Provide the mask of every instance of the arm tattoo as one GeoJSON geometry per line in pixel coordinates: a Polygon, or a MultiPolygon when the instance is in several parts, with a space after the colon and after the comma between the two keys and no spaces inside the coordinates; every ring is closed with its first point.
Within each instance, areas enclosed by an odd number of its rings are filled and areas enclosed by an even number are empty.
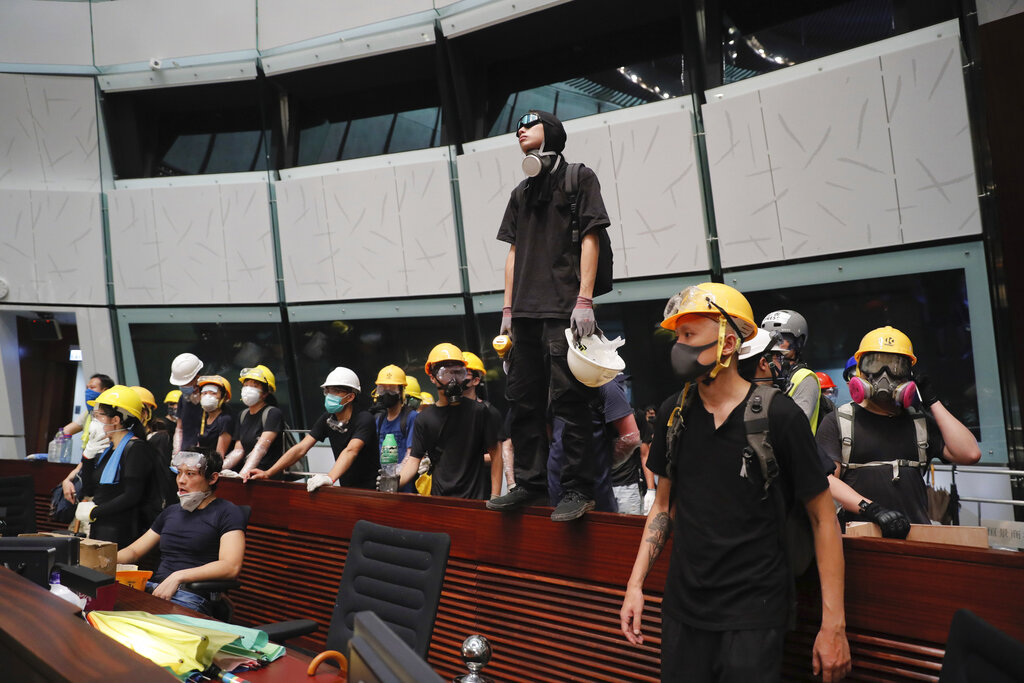
{"type": "Polygon", "coordinates": [[[672,530],[672,521],[670,516],[667,512],[662,512],[655,516],[650,525],[650,535],[644,540],[650,544],[649,553],[649,561],[648,572],[653,566],[655,561],[662,550],[672,530]]]}

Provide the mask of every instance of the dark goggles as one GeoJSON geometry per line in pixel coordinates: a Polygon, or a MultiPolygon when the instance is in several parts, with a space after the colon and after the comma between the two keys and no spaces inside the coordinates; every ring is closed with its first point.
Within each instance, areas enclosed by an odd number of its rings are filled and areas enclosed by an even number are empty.
{"type": "Polygon", "coordinates": [[[517,123],[516,130],[517,131],[523,128],[529,128],[541,122],[541,118],[537,113],[529,112],[521,117],[517,123]]]}
{"type": "Polygon", "coordinates": [[[885,371],[892,377],[908,377],[911,372],[911,361],[909,357],[899,354],[880,352],[865,353],[860,359],[858,366],[861,372],[868,375],[875,375],[885,371]]]}

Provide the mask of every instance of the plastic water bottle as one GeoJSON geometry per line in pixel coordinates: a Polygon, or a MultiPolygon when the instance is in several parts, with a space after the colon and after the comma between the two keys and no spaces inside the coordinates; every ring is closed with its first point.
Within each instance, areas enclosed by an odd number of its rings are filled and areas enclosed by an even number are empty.
{"type": "Polygon", "coordinates": [[[47,457],[48,462],[59,462],[59,450],[58,437],[55,436],[55,438],[49,442],[48,446],[47,457]]]}
{"type": "Polygon", "coordinates": [[[399,483],[398,448],[396,436],[392,433],[385,436],[381,449],[380,457],[381,467],[380,490],[384,492],[397,492],[399,483]]]}
{"type": "Polygon", "coordinates": [[[72,437],[67,436],[62,433],[57,434],[58,446],[58,452],[59,462],[64,463],[71,463],[72,445],[72,437]]]}

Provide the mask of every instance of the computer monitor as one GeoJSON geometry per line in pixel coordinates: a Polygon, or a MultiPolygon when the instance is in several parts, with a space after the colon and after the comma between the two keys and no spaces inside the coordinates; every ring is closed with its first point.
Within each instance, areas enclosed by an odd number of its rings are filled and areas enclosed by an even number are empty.
{"type": "Polygon", "coordinates": [[[347,680],[351,683],[444,683],[442,679],[402,640],[373,612],[365,611],[355,614],[353,635],[350,640],[349,647],[347,680]]]}
{"type": "Polygon", "coordinates": [[[71,535],[60,535],[58,536],[27,536],[0,538],[0,548],[16,547],[34,547],[53,548],[56,553],[54,562],[70,566],[78,565],[80,561],[80,548],[81,538],[71,535]]]}
{"type": "Polygon", "coordinates": [[[24,546],[26,547],[8,546],[0,549],[0,566],[9,569],[44,588],[48,588],[51,571],[54,565],[56,551],[53,547],[24,546]]]}

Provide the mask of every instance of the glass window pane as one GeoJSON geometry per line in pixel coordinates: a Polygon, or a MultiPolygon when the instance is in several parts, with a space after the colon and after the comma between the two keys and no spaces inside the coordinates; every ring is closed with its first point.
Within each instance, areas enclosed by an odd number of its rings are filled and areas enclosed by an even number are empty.
{"type": "Polygon", "coordinates": [[[435,107],[399,113],[396,118],[394,128],[388,148],[388,153],[392,153],[429,148],[436,133],[436,129],[440,123],[438,113],[440,108],[435,107]]]}
{"type": "Polygon", "coordinates": [[[164,156],[163,163],[182,174],[199,174],[209,146],[212,135],[204,133],[202,134],[186,134],[178,136],[164,156]]]}
{"type": "Polygon", "coordinates": [[[354,120],[350,124],[348,136],[340,157],[343,160],[383,154],[386,148],[386,143],[394,118],[393,113],[377,116],[354,120]]]}
{"type": "Polygon", "coordinates": [[[238,131],[234,132],[224,132],[215,134],[210,158],[203,172],[208,173],[223,173],[266,169],[266,158],[263,148],[263,134],[259,131],[238,131]]]}

